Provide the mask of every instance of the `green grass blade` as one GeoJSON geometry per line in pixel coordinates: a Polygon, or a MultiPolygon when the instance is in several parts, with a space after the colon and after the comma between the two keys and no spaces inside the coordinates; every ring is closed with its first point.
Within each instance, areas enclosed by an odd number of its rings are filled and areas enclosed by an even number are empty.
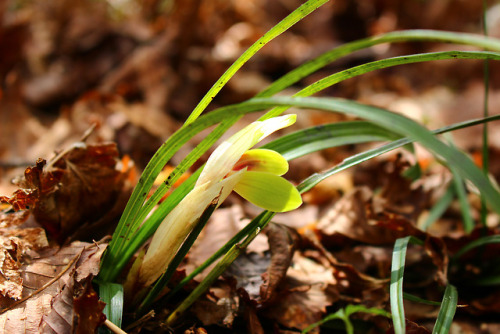
{"type": "Polygon", "coordinates": [[[122,323],[123,311],[124,307],[123,291],[123,287],[121,284],[111,283],[99,283],[99,295],[101,300],[106,303],[103,312],[106,316],[111,322],[121,328],[122,323]]]}
{"type": "Polygon", "coordinates": [[[357,66],[344,70],[319,80],[303,89],[294,96],[309,96],[339,82],[376,70],[402,65],[423,62],[451,59],[485,59],[500,60],[500,54],[496,52],[480,51],[446,51],[444,52],[434,52],[428,53],[407,55],[384,59],[371,62],[357,66]]]}
{"type": "Polygon", "coordinates": [[[433,329],[432,334],[445,334],[449,333],[450,329],[457,306],[458,296],[456,288],[452,285],[448,284],[445,291],[436,323],[433,329]]]}
{"type": "MultiPolygon", "coordinates": [[[[483,117],[489,117],[489,101],[490,79],[490,70],[489,61],[485,59],[483,66],[483,82],[484,86],[483,103],[483,117]]],[[[489,135],[488,132],[488,128],[486,125],[483,127],[482,138],[482,165],[483,171],[486,176],[489,172],[489,160],[488,139],[489,135]]],[[[481,203],[480,220],[483,226],[486,227],[487,210],[485,200],[481,195],[481,203]]],[[[483,31],[485,36],[488,36],[487,21],[487,1],[483,0],[483,21],[483,31]]]]}
{"type": "Polygon", "coordinates": [[[460,174],[456,170],[456,168],[450,165],[449,168],[452,173],[453,177],[453,182],[458,199],[461,213],[462,213],[463,223],[464,229],[466,233],[470,233],[474,228],[474,222],[472,218],[470,205],[467,197],[467,193],[465,187],[465,183],[463,179],[460,174]]]}
{"type": "Polygon", "coordinates": [[[393,324],[395,334],[405,334],[405,319],[403,303],[403,283],[405,260],[407,247],[410,237],[396,239],[393,252],[391,270],[390,293],[390,301],[393,324]]]}
{"type": "MultiPolygon", "coordinates": [[[[344,70],[321,79],[299,91],[292,96],[297,97],[307,97],[338,83],[351,78],[377,70],[395,66],[423,62],[438,60],[457,59],[485,59],[500,60],[500,54],[495,52],[477,51],[448,51],[444,52],[437,52],[421,54],[416,54],[389,58],[371,62],[344,70]]],[[[271,110],[260,118],[261,120],[277,116],[285,111],[289,107],[283,106],[271,110]]]]}
{"type": "Polygon", "coordinates": [[[398,139],[402,136],[385,129],[372,123],[363,121],[352,121],[321,125],[301,130],[295,132],[281,137],[261,147],[277,151],[288,160],[291,160],[310,153],[316,151],[337,146],[376,141],[384,141],[398,139]]]}
{"type": "Polygon", "coordinates": [[[403,298],[410,301],[428,305],[437,306],[441,306],[441,302],[430,301],[408,293],[403,292],[403,298]]]}
{"type": "Polygon", "coordinates": [[[462,152],[444,143],[435,137],[428,129],[414,121],[402,115],[383,109],[365,105],[352,101],[335,98],[298,98],[276,97],[275,98],[259,99],[254,99],[255,102],[260,103],[267,101],[272,104],[286,106],[293,106],[301,108],[308,108],[339,112],[356,116],[370,121],[380,126],[413,140],[418,142],[434,154],[441,158],[449,165],[454,166],[459,174],[473,183],[486,198],[491,208],[498,213],[500,213],[500,193],[493,186],[490,181],[477,167],[469,157],[462,152]]]}
{"type": "MultiPolygon", "coordinates": [[[[345,159],[340,163],[333,167],[323,172],[314,174],[309,177],[300,184],[297,188],[302,193],[308,191],[317,184],[328,177],[368,160],[406,145],[413,141],[407,138],[403,138],[376,148],[356,154],[345,159]]],[[[476,125],[495,120],[500,120],[500,116],[491,116],[486,119],[481,119],[462,122],[441,128],[433,131],[434,134],[438,134],[456,130],[471,126],[476,125]]],[[[293,151],[287,154],[294,155],[293,151]]]]}
{"type": "Polygon", "coordinates": [[[453,259],[457,259],[467,252],[475,248],[486,245],[500,243],[500,235],[491,235],[493,236],[488,236],[477,239],[468,244],[459,250],[453,257],[453,259]]]}
{"type": "Polygon", "coordinates": [[[298,67],[277,80],[257,95],[259,97],[270,97],[286,88],[291,86],[300,80],[340,58],[356,51],[368,48],[375,45],[386,43],[395,43],[419,41],[439,42],[469,45],[493,51],[500,51],[500,41],[494,38],[490,38],[478,35],[432,30],[409,30],[405,31],[397,31],[352,42],[337,47],[298,67]]]}
{"type": "Polygon", "coordinates": [[[294,11],[272,28],[247,49],[226,71],[211,88],[195,108],[184,124],[186,126],[195,121],[222,88],[237,71],[254,55],[265,45],[318,8],[329,1],[327,0],[309,0],[294,11]]]}
{"type": "Polygon", "coordinates": [[[437,203],[431,209],[428,216],[424,222],[421,227],[425,231],[431,225],[441,217],[451,204],[454,198],[455,194],[455,187],[452,183],[447,189],[443,196],[441,196],[437,203]]]}
{"type": "Polygon", "coordinates": [[[349,318],[352,314],[360,312],[365,313],[383,316],[388,317],[392,316],[388,312],[382,309],[374,308],[368,308],[363,305],[347,305],[346,308],[338,310],[337,312],[328,315],[320,321],[310,325],[301,332],[304,334],[309,332],[313,329],[327,322],[332,320],[339,319],[343,320],[346,326],[346,332],[349,333],[355,332],[349,318]]]}

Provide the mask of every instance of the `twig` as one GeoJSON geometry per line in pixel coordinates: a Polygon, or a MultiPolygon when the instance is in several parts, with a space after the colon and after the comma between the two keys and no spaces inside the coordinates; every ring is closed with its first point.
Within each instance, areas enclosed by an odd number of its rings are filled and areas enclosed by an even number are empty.
{"type": "Polygon", "coordinates": [[[104,323],[105,326],[114,333],[117,334],[128,334],[124,331],[119,327],[107,319],[106,319],[104,323]]]}

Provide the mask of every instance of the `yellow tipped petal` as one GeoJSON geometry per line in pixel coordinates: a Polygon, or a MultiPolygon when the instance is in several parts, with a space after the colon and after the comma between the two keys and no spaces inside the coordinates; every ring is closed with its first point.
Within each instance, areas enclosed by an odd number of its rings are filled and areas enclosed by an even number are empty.
{"type": "Polygon", "coordinates": [[[297,115],[291,114],[283,116],[271,118],[267,120],[254,122],[249,125],[218,146],[211,155],[206,164],[196,184],[198,186],[209,181],[216,182],[226,176],[244,153],[260,141],[272,133],[280,129],[288,126],[294,123],[297,115]]]}
{"type": "Polygon", "coordinates": [[[236,171],[241,170],[245,168],[249,171],[255,171],[266,172],[271,173],[277,175],[281,175],[285,174],[288,170],[288,163],[285,158],[275,151],[266,149],[252,149],[254,150],[249,150],[243,154],[239,161],[235,165],[232,170],[236,171]]]}
{"type": "Polygon", "coordinates": [[[262,172],[253,172],[249,171],[244,173],[240,180],[235,186],[234,191],[253,204],[265,209],[276,212],[286,212],[298,208],[302,203],[302,199],[300,194],[296,188],[289,182],[283,178],[273,174],[262,172]]]}

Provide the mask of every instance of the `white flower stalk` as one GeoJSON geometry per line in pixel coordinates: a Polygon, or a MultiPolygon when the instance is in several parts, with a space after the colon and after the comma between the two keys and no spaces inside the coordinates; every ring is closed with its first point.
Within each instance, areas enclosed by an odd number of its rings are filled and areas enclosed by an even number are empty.
{"type": "Polygon", "coordinates": [[[218,204],[222,203],[233,190],[254,204],[263,208],[278,212],[293,210],[302,204],[300,195],[294,186],[281,177],[288,169],[288,163],[281,155],[274,151],[262,149],[248,150],[270,134],[295,122],[296,115],[287,115],[253,123],[246,127],[218,146],[211,155],[193,189],[167,216],[156,231],[139,270],[138,279],[139,286],[149,286],[164,272],[189,233],[193,229],[195,224],[205,210],[215,198],[219,197],[218,204]]]}

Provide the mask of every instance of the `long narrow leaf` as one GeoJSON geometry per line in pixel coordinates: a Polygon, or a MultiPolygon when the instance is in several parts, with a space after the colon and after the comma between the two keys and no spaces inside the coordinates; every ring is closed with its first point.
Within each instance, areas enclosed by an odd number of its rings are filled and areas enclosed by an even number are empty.
{"type": "MultiPolygon", "coordinates": [[[[401,139],[367,151],[356,154],[345,159],[340,163],[333,167],[323,172],[313,174],[296,187],[302,193],[308,191],[317,184],[323,180],[335,174],[368,160],[406,145],[413,141],[407,138],[401,139]]],[[[487,119],[473,120],[459,123],[441,128],[432,132],[438,134],[459,129],[470,126],[480,124],[483,122],[487,122],[495,120],[500,120],[500,115],[498,116],[491,116],[487,119]]]]}
{"type": "Polygon", "coordinates": [[[417,141],[431,152],[445,160],[448,165],[454,166],[459,174],[473,183],[486,198],[491,208],[498,213],[500,213],[500,193],[493,186],[490,181],[477,167],[467,155],[460,151],[447,145],[438,139],[426,128],[412,120],[402,115],[379,108],[365,105],[352,101],[334,98],[297,98],[275,97],[277,98],[259,99],[254,99],[256,103],[267,101],[275,105],[292,106],[303,108],[310,108],[333,111],[354,115],[368,120],[380,126],[413,140],[417,141]]]}
{"type": "Polygon", "coordinates": [[[430,301],[408,293],[403,292],[403,298],[410,301],[424,304],[429,305],[436,306],[440,306],[441,304],[441,302],[430,301]]]}
{"type": "Polygon", "coordinates": [[[121,284],[113,283],[103,283],[99,285],[99,295],[101,300],[106,303],[103,312],[110,321],[117,326],[121,327],[123,315],[124,306],[123,291],[123,287],[121,284]]]}
{"type": "Polygon", "coordinates": [[[393,252],[391,269],[390,292],[390,301],[393,324],[395,334],[405,334],[405,319],[403,303],[403,283],[405,260],[407,247],[410,237],[396,239],[393,252]]]}
{"type": "Polygon", "coordinates": [[[272,28],[247,49],[226,71],[211,88],[195,108],[183,125],[186,126],[193,122],[204,110],[222,88],[237,71],[254,55],[264,46],[273,39],[301,20],[315,10],[330,0],[309,0],[294,11],[272,28]]]}
{"type": "Polygon", "coordinates": [[[500,235],[491,235],[493,236],[488,236],[477,239],[460,249],[452,258],[457,259],[467,252],[475,248],[486,245],[500,243],[500,235]]]}
{"type": "Polygon", "coordinates": [[[455,189],[458,199],[460,207],[460,210],[462,214],[463,222],[464,229],[466,233],[470,233],[474,228],[474,222],[472,218],[470,205],[468,200],[466,191],[465,187],[465,183],[463,179],[453,166],[449,166],[451,172],[453,176],[453,181],[455,189]]]}
{"type": "Polygon", "coordinates": [[[427,230],[428,227],[440,218],[450,205],[452,202],[455,195],[455,188],[453,184],[447,187],[447,189],[443,196],[441,196],[437,203],[431,209],[428,216],[424,222],[421,227],[423,230],[427,230]]]}
{"type": "Polygon", "coordinates": [[[344,145],[348,145],[367,142],[392,140],[401,138],[401,136],[393,132],[371,123],[363,121],[352,121],[321,125],[297,131],[288,135],[283,136],[263,146],[265,148],[277,151],[288,160],[291,160],[310,153],[324,149],[344,145]]]}
{"type": "MultiPolygon", "coordinates": [[[[348,79],[373,71],[390,67],[414,63],[438,60],[455,59],[485,59],[500,60],[500,54],[495,52],[475,51],[448,51],[446,52],[438,52],[400,56],[371,62],[344,70],[317,81],[301,90],[293,95],[295,97],[305,97],[310,96],[326,88],[348,79]]],[[[289,107],[283,106],[271,110],[261,117],[261,120],[276,116],[284,112],[289,107]]]]}
{"type": "Polygon", "coordinates": [[[258,97],[270,97],[286,88],[291,86],[300,80],[340,58],[356,51],[368,48],[375,45],[386,43],[395,43],[419,41],[440,42],[469,45],[488,50],[496,51],[500,51],[500,41],[495,38],[490,38],[478,35],[432,30],[408,30],[387,33],[382,35],[367,38],[348,43],[335,48],[304,64],[298,67],[272,83],[272,84],[258,94],[258,97]]]}
{"type": "Polygon", "coordinates": [[[453,318],[456,310],[458,298],[458,294],[456,289],[452,284],[448,284],[445,290],[439,313],[434,327],[432,333],[435,334],[445,334],[449,333],[453,318]]]}

